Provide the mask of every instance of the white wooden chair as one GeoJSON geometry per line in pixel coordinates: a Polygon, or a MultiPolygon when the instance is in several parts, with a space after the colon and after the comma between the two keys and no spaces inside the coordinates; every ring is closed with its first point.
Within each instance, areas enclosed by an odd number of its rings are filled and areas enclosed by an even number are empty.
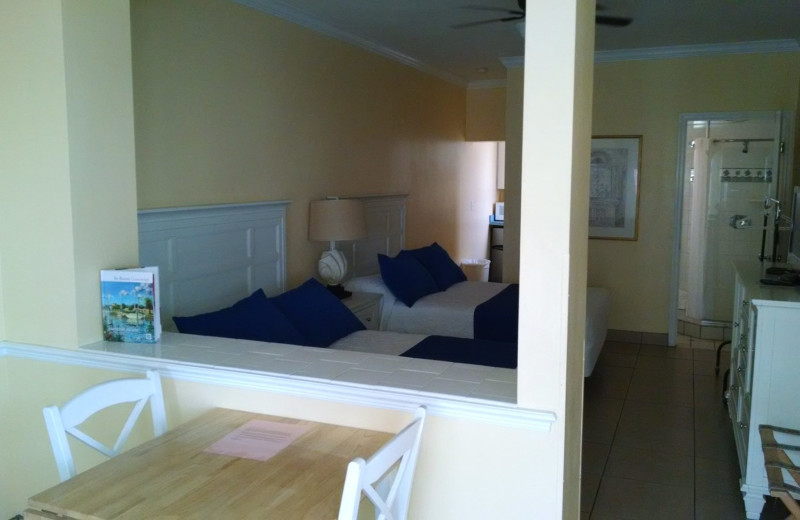
{"type": "Polygon", "coordinates": [[[74,397],[61,407],[50,406],[43,409],[44,417],[61,481],[67,480],[76,474],[72,455],[68,440],[67,433],[91,447],[110,457],[116,456],[124,445],[145,404],[149,399],[152,415],[153,427],[155,436],[165,433],[167,429],[166,416],[160,377],[156,371],[147,371],[147,378],[120,379],[109,381],[93,386],[74,397]],[[113,405],[133,402],[135,404],[114,445],[110,448],[77,428],[92,415],[113,405]]]}
{"type": "Polygon", "coordinates": [[[362,458],[356,458],[348,464],[338,520],[356,520],[362,493],[375,505],[376,520],[405,520],[407,513],[413,479],[426,413],[425,407],[421,406],[415,411],[414,420],[384,445],[367,461],[362,458]]]}

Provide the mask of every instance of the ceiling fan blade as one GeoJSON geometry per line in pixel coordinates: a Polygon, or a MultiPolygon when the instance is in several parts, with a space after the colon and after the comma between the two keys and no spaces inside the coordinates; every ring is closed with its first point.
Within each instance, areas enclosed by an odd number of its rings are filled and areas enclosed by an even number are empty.
{"type": "Polygon", "coordinates": [[[633,19],[631,18],[600,15],[596,15],[595,20],[597,24],[598,24],[616,27],[624,27],[632,23],[633,19]]]}
{"type": "Polygon", "coordinates": [[[524,15],[516,15],[518,16],[499,18],[486,20],[473,22],[470,22],[452,25],[449,27],[456,29],[478,26],[492,23],[501,22],[505,22],[519,20],[524,19],[524,15]]]}

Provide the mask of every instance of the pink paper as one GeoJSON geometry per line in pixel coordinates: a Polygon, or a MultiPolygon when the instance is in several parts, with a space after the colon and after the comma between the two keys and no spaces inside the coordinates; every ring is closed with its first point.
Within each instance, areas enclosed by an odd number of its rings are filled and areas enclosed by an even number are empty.
{"type": "Polygon", "coordinates": [[[267,460],[289,445],[298,437],[307,431],[307,427],[302,425],[274,422],[254,419],[231,432],[207,448],[205,452],[263,461],[267,460]]]}

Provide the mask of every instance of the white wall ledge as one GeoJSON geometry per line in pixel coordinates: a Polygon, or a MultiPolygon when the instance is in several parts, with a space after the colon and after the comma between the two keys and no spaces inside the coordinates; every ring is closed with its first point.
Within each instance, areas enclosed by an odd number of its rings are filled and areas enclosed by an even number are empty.
{"type": "Polygon", "coordinates": [[[84,349],[68,349],[0,342],[0,357],[9,357],[75,366],[131,372],[143,372],[148,369],[157,369],[166,377],[179,380],[274,393],[379,408],[411,411],[421,404],[425,404],[431,414],[450,418],[463,419],[501,426],[548,432],[557,418],[554,412],[522,409],[511,403],[454,395],[441,394],[416,390],[329,380],[232,367],[221,367],[176,360],[84,349]]]}

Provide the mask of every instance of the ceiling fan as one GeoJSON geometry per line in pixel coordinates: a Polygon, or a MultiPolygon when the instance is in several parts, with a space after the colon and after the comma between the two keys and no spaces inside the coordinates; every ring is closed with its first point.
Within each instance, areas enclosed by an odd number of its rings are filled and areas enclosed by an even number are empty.
{"type": "MultiPolygon", "coordinates": [[[[473,5],[467,5],[462,8],[466,9],[480,11],[501,12],[506,14],[506,16],[491,19],[452,25],[451,28],[465,28],[499,22],[509,22],[513,21],[524,20],[525,16],[526,0],[517,0],[519,9],[508,9],[491,6],[473,5]]],[[[603,15],[596,15],[595,20],[597,24],[615,27],[623,27],[629,25],[634,19],[627,17],[623,17],[603,15]]],[[[597,11],[601,11],[606,8],[601,5],[597,5],[597,11]]]]}

